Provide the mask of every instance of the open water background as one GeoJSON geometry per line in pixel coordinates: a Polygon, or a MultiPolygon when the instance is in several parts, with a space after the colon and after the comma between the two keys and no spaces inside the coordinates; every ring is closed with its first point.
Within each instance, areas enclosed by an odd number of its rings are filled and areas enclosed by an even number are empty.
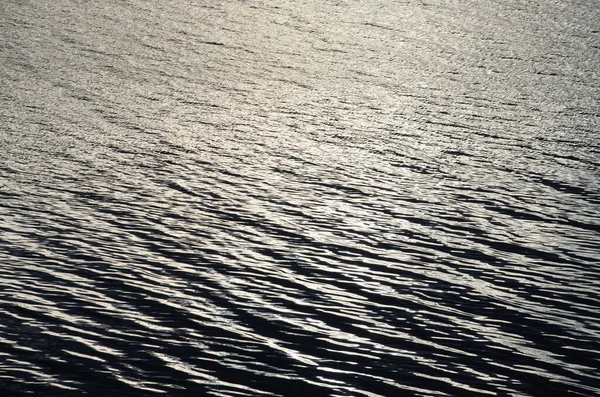
{"type": "Polygon", "coordinates": [[[67,396],[71,395],[358,396],[446,395],[587,396],[600,395],[600,8],[595,1],[390,1],[297,1],[21,0],[0,2],[0,390],[3,395],[67,396]]]}

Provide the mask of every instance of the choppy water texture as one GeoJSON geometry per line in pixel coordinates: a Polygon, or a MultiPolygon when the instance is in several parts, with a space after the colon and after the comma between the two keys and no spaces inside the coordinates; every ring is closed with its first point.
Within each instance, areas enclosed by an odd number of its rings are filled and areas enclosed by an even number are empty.
{"type": "Polygon", "coordinates": [[[600,9],[594,1],[283,1],[74,1],[21,1],[0,2],[0,389],[3,395],[179,395],[376,396],[427,395],[600,395],[600,233],[600,9]]]}

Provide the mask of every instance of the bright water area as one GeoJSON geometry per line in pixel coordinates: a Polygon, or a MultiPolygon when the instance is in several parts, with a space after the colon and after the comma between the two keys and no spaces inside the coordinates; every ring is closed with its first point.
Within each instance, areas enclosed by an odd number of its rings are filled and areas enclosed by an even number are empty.
{"type": "Polygon", "coordinates": [[[7,0],[0,2],[0,395],[5,396],[154,396],[468,396],[600,395],[600,8],[595,0],[301,1],[7,0]]]}

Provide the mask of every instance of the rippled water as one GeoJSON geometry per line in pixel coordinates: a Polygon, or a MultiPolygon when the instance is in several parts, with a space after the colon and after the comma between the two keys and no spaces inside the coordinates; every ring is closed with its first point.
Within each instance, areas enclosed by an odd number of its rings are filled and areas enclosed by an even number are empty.
{"type": "Polygon", "coordinates": [[[82,393],[118,395],[351,395],[382,396],[417,395],[600,395],[600,118],[600,8],[588,1],[301,1],[45,1],[0,2],[0,389],[3,395],[78,395],[82,393]]]}

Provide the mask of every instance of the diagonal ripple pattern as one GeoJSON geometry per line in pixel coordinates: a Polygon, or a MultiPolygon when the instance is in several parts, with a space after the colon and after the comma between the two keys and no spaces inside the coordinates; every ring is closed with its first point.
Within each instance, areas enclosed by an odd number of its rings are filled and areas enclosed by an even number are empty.
{"type": "Polygon", "coordinates": [[[420,1],[193,1],[25,1],[0,3],[0,389],[2,395],[237,396],[479,396],[600,395],[600,137],[600,10],[587,2],[552,3],[509,0],[429,3],[420,1]]]}

